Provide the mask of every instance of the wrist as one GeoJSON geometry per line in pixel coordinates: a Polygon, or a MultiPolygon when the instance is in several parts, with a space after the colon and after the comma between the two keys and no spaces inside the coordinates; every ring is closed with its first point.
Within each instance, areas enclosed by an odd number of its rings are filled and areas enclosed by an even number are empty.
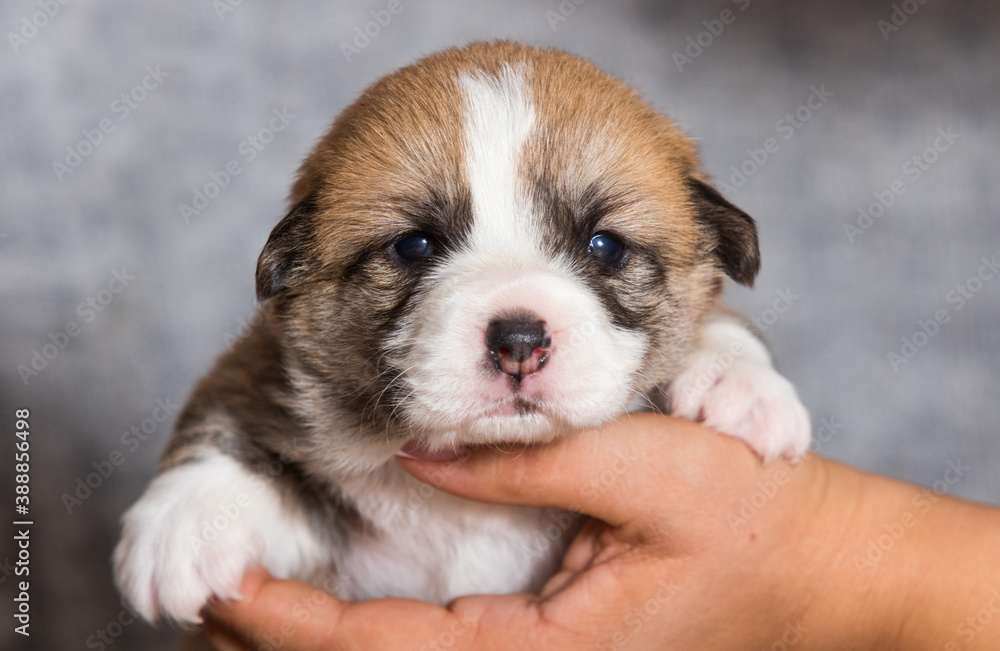
{"type": "Polygon", "coordinates": [[[800,600],[796,612],[800,613],[800,627],[804,632],[801,649],[812,651],[832,651],[849,648],[858,651],[904,648],[913,651],[921,647],[901,646],[899,636],[906,617],[907,575],[898,571],[899,566],[883,557],[871,565],[866,556],[871,541],[878,545],[884,524],[899,518],[899,508],[904,499],[899,482],[868,474],[820,457],[808,457],[795,472],[803,477],[793,543],[796,550],[792,567],[788,568],[795,576],[789,580],[800,600]]]}
{"type": "Polygon", "coordinates": [[[928,488],[865,473],[828,460],[816,459],[814,484],[822,487],[805,528],[813,530],[813,553],[804,560],[819,568],[819,576],[811,581],[813,591],[805,619],[810,629],[808,649],[886,649],[963,651],[1000,648],[1000,565],[991,562],[1000,543],[1000,511],[946,497],[928,488]],[[984,607],[987,619],[995,620],[995,631],[982,626],[984,607]]]}

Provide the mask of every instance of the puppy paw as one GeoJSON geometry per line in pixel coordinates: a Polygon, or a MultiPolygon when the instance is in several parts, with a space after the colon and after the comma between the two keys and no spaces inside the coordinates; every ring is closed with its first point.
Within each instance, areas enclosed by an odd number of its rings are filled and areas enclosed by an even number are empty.
{"type": "Polygon", "coordinates": [[[772,367],[769,354],[761,342],[742,326],[729,322],[718,322],[707,325],[703,334],[703,345],[692,355],[686,368],[669,386],[668,393],[673,415],[702,422],[716,431],[742,439],[768,461],[781,455],[796,460],[804,456],[810,444],[811,430],[809,417],[792,384],[772,367]]]}
{"type": "Polygon", "coordinates": [[[243,573],[253,564],[261,564],[279,578],[300,574],[305,566],[316,564],[322,554],[309,531],[304,517],[295,517],[272,488],[233,459],[220,453],[213,453],[171,469],[156,478],[141,499],[123,516],[123,535],[114,553],[114,573],[119,590],[138,612],[151,623],[163,617],[185,624],[201,623],[199,612],[211,598],[238,598],[243,573]]]}

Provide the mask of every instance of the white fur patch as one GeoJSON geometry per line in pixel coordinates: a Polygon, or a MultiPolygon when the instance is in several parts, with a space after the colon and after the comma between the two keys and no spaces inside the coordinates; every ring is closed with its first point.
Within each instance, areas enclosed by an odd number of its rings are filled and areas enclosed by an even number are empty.
{"type": "Polygon", "coordinates": [[[171,469],[156,477],[141,499],[123,516],[124,532],[114,554],[115,577],[120,591],[144,618],[152,622],[163,616],[185,623],[200,623],[199,611],[213,595],[224,598],[236,597],[244,571],[252,564],[261,564],[277,578],[306,578],[329,561],[329,551],[323,549],[300,510],[280,499],[265,477],[255,475],[234,459],[212,450],[200,458],[171,469]]]}
{"type": "Polygon", "coordinates": [[[464,594],[500,594],[535,590],[555,571],[567,541],[578,523],[568,514],[561,511],[478,503],[448,495],[414,479],[392,461],[375,472],[349,480],[342,485],[343,492],[363,514],[372,532],[355,538],[346,550],[339,550],[337,564],[345,598],[368,599],[392,596],[413,598],[444,604],[464,594]]]}
{"type": "Polygon", "coordinates": [[[808,448],[811,436],[809,417],[792,384],[773,368],[770,355],[762,343],[744,326],[725,318],[708,322],[702,329],[698,347],[690,357],[686,369],[670,384],[669,391],[673,415],[702,422],[715,430],[744,440],[767,460],[783,455],[794,459],[802,456],[808,448]]]}
{"type": "Polygon", "coordinates": [[[521,168],[524,146],[535,127],[536,114],[524,76],[526,71],[505,65],[496,77],[463,75],[459,81],[467,101],[463,135],[465,143],[465,171],[472,202],[473,222],[471,248],[485,255],[531,259],[541,254],[540,237],[521,168]]]}

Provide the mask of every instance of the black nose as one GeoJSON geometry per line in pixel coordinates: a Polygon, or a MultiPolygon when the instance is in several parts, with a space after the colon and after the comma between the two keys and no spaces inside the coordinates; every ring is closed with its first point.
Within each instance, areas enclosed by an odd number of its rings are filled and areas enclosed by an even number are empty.
{"type": "Polygon", "coordinates": [[[530,316],[518,316],[513,318],[495,319],[489,323],[486,333],[485,342],[498,369],[509,375],[519,378],[535,372],[543,365],[548,356],[548,351],[551,346],[551,338],[547,332],[545,322],[530,316]]]}

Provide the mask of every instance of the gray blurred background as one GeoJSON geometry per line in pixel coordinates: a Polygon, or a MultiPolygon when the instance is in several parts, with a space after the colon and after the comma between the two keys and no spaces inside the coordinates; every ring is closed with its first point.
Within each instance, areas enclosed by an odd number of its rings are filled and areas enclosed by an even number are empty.
{"type": "MultiPolygon", "coordinates": [[[[191,2],[102,3],[8,0],[0,10],[5,42],[0,50],[0,422],[4,495],[12,495],[14,408],[30,407],[32,436],[32,649],[102,648],[99,630],[119,649],[171,649],[175,634],[138,623],[122,627],[108,563],[122,511],[141,494],[171,427],[161,421],[254,314],[252,278],[256,255],[278,219],[296,166],[336,113],[376,78],[433,50],[482,38],[509,37],[576,51],[633,84],[700,142],[704,161],[731,199],[757,218],[762,232],[763,270],[755,290],[732,289],[731,301],[764,326],[780,363],[811,410],[821,454],[928,486],[943,479],[949,462],[969,465],[950,493],[1000,505],[1000,281],[982,259],[1000,261],[1000,187],[996,157],[1000,131],[1000,4],[988,2],[823,2],[483,1],[403,0],[387,25],[370,24],[390,2],[191,2]],[[241,172],[186,221],[179,210],[232,160],[241,172]],[[282,132],[259,135],[258,150],[244,140],[266,128],[275,110],[288,114],[282,132]],[[89,473],[108,473],[80,503],[66,503],[89,473]]],[[[11,632],[14,552],[5,533],[0,572],[3,649],[20,648],[24,640],[11,632]]]]}

